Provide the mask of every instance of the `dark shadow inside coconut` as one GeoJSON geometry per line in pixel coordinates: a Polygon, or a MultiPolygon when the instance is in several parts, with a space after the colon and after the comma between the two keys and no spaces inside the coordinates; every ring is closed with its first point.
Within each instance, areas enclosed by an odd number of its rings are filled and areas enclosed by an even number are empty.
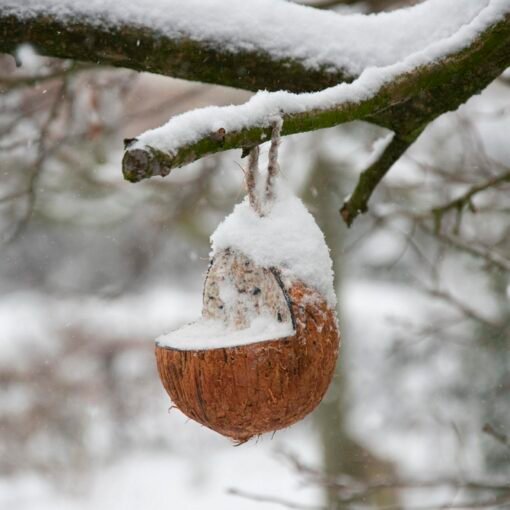
{"type": "Polygon", "coordinates": [[[200,423],[226,436],[242,442],[256,435],[280,429],[297,421],[307,414],[320,402],[331,380],[337,356],[339,339],[335,315],[321,295],[300,282],[295,282],[286,287],[275,270],[258,267],[244,255],[231,250],[224,250],[215,257],[209,269],[204,288],[202,318],[196,322],[157,339],[156,353],[160,377],[174,404],[186,415],[200,423]]]}

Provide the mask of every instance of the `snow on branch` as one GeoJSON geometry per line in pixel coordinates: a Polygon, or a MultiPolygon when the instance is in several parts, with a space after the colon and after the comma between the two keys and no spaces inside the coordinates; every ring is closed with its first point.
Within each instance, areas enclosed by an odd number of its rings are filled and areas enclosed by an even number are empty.
{"type": "MultiPolygon", "coordinates": [[[[472,21],[447,38],[437,41],[394,64],[366,69],[357,80],[350,84],[344,83],[316,93],[295,94],[288,92],[259,92],[248,102],[240,106],[210,107],[189,112],[173,118],[164,126],[144,133],[136,139],[128,141],[123,161],[123,169],[126,179],[134,182],[156,175],[166,175],[174,168],[179,167],[212,153],[235,148],[248,149],[269,139],[274,118],[279,115],[284,120],[282,136],[329,127],[353,120],[363,120],[375,123],[395,131],[400,142],[394,154],[399,155],[421,132],[428,123],[442,113],[454,109],[485,87],[510,65],[510,2],[506,0],[491,0],[472,21]]],[[[389,167],[377,167],[367,183],[367,192],[355,194],[363,198],[349,214],[355,216],[389,167]]],[[[396,157],[386,155],[385,161],[391,166],[396,157]]],[[[414,27],[406,27],[411,33],[414,27]]],[[[395,142],[389,148],[395,149],[395,142]]]]}
{"type": "Polygon", "coordinates": [[[401,61],[407,56],[453,34],[463,25],[469,23],[490,0],[470,0],[459,5],[459,0],[431,0],[408,9],[371,16],[359,15],[345,16],[279,0],[88,0],[0,0],[0,51],[14,52],[21,43],[31,43],[42,54],[148,71],[186,79],[220,84],[253,90],[287,90],[297,92],[314,91],[355,79],[365,68],[385,66],[401,61]]]}

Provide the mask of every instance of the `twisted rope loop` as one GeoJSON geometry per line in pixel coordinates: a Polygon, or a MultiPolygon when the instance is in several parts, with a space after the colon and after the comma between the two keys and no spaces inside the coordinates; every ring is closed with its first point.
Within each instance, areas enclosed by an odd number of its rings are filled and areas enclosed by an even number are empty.
{"type": "Polygon", "coordinates": [[[281,141],[281,132],[283,121],[280,116],[273,123],[271,141],[268,157],[268,165],[265,185],[262,190],[260,185],[261,175],[258,164],[260,152],[259,146],[255,146],[250,150],[248,160],[248,166],[245,172],[245,179],[250,205],[260,216],[268,215],[275,197],[274,188],[275,179],[279,172],[278,156],[278,152],[281,141]]]}

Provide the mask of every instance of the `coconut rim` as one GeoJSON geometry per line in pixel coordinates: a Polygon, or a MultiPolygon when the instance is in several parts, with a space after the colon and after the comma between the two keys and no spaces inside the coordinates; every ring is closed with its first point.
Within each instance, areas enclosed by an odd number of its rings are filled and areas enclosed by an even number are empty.
{"type": "Polygon", "coordinates": [[[267,344],[273,342],[295,341],[298,335],[296,331],[290,336],[285,336],[274,338],[275,337],[262,340],[258,340],[243,344],[236,345],[216,346],[208,348],[191,348],[187,349],[172,346],[160,345],[156,339],[155,344],[156,349],[160,349],[172,351],[196,353],[215,351],[235,350],[244,349],[261,344],[267,344]]]}

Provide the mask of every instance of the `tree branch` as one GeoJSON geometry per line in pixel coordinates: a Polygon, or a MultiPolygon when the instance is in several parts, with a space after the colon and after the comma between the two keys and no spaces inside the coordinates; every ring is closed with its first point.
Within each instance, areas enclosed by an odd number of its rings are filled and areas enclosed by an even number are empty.
{"type": "MultiPolygon", "coordinates": [[[[278,58],[255,42],[249,45],[232,41],[222,44],[217,41],[179,33],[178,28],[167,33],[150,25],[133,21],[120,22],[114,19],[109,19],[100,12],[87,12],[68,18],[43,10],[32,13],[27,5],[27,16],[21,16],[19,11],[0,6],[0,52],[15,53],[19,45],[26,43],[33,45],[40,54],[161,74],[193,81],[212,83],[250,90],[287,90],[297,92],[315,91],[335,85],[340,82],[353,80],[356,76],[339,68],[332,62],[325,61],[317,66],[313,66],[300,59],[291,56],[278,58]]],[[[169,30],[176,21],[169,12],[168,19],[169,30]]],[[[272,34],[262,31],[261,37],[269,38],[272,34]]],[[[299,10],[307,7],[292,6],[299,10]]]]}
{"type": "MultiPolygon", "coordinates": [[[[370,40],[365,50],[372,48],[375,60],[364,56],[357,67],[348,64],[352,59],[347,38],[332,37],[330,51],[303,37],[302,30],[312,22],[315,32],[324,29],[327,37],[350,26],[343,18],[297,5],[265,0],[264,6],[271,8],[271,16],[257,16],[256,31],[252,20],[244,20],[234,3],[203,5],[195,1],[184,7],[177,1],[170,0],[164,12],[158,2],[142,8],[133,0],[120,9],[77,3],[26,0],[21,6],[16,0],[2,0],[0,11],[0,50],[14,52],[20,43],[29,42],[44,54],[173,75],[177,77],[250,89],[284,89],[300,92],[321,89],[337,83],[354,79],[363,66],[387,66],[372,68],[351,84],[344,83],[318,93],[297,96],[290,93],[260,94],[247,104],[236,107],[214,109],[202,114],[196,112],[175,118],[166,126],[128,141],[123,163],[124,177],[133,182],[156,175],[166,176],[171,170],[212,153],[234,148],[248,149],[270,138],[273,117],[280,116],[284,119],[283,135],[320,129],[355,120],[372,122],[393,130],[397,134],[379,160],[363,173],[352,196],[342,209],[342,215],[349,225],[359,213],[365,211],[371,194],[384,175],[430,121],[447,111],[453,110],[486,86],[510,65],[510,10],[503,0],[492,0],[473,20],[465,19],[453,34],[437,43],[424,39],[421,43],[428,46],[425,51],[415,47],[411,56],[397,51],[394,64],[388,63],[370,40]],[[281,40],[277,38],[271,20],[283,27],[289,14],[299,23],[281,40]],[[220,21],[222,9],[224,14],[234,9],[233,18],[248,35],[237,29],[233,35],[220,21]],[[207,23],[211,15],[217,17],[210,27],[207,23]]],[[[420,24],[420,7],[408,20],[420,24]]],[[[255,2],[246,5],[255,16],[255,2]]]]}
{"type": "MultiPolygon", "coordinates": [[[[380,158],[362,173],[354,191],[345,201],[340,211],[340,213],[347,226],[350,226],[354,220],[359,214],[367,211],[368,207],[368,201],[376,187],[392,166],[410,146],[414,140],[401,140],[397,134],[379,157],[380,158]]],[[[494,177],[486,182],[475,185],[458,198],[438,207],[432,209],[431,213],[434,217],[436,221],[436,229],[439,233],[442,216],[448,211],[455,209],[459,214],[467,204],[475,212],[471,199],[477,194],[488,189],[493,188],[510,181],[510,172],[506,172],[505,174],[494,177]]]]}
{"type": "MultiPolygon", "coordinates": [[[[294,94],[282,93],[257,95],[244,105],[210,109],[204,112],[195,111],[173,118],[167,125],[144,134],[128,146],[123,159],[123,171],[126,179],[133,182],[157,175],[165,176],[174,168],[179,167],[213,153],[235,148],[249,148],[271,138],[271,122],[277,114],[284,120],[282,136],[320,129],[355,120],[365,120],[388,128],[398,133],[397,140],[389,151],[394,153],[392,158],[386,151],[386,164],[390,166],[400,151],[405,150],[404,143],[412,143],[428,123],[446,111],[454,110],[473,95],[479,92],[501,74],[510,64],[510,16],[509,9],[496,19],[487,20],[483,30],[478,26],[470,32],[470,27],[464,27],[459,31],[471,35],[463,45],[458,38],[447,47],[451,51],[444,53],[444,48],[436,48],[437,56],[422,53],[409,57],[406,62],[383,68],[373,69],[351,84],[343,84],[328,90],[298,98],[294,94]],[[452,45],[457,51],[451,52],[452,45]]],[[[376,174],[383,174],[387,169],[381,164],[376,174]]]]}
{"type": "Polygon", "coordinates": [[[66,67],[57,69],[47,73],[25,76],[16,76],[0,74],[0,89],[3,92],[12,90],[16,88],[29,87],[44,82],[59,79],[79,72],[98,68],[93,65],[81,65],[73,63],[66,67]]]}
{"type": "Polygon", "coordinates": [[[472,198],[479,193],[489,189],[497,187],[505,183],[510,183],[510,170],[500,175],[494,177],[482,183],[476,184],[459,197],[447,203],[432,209],[431,213],[436,217],[436,221],[440,224],[442,216],[449,211],[454,210],[460,212],[467,206],[474,212],[476,212],[476,208],[472,202],[472,198]]]}
{"type": "Polygon", "coordinates": [[[255,494],[243,491],[237,489],[231,488],[226,492],[230,495],[236,496],[258,502],[263,503],[271,503],[283,506],[292,510],[327,510],[322,506],[312,505],[308,505],[294,502],[275,496],[268,496],[260,494],[255,494]]]}
{"type": "Polygon", "coordinates": [[[488,423],[486,423],[483,428],[483,432],[491,436],[492,437],[501,444],[505,446],[506,448],[510,449],[510,441],[507,435],[503,434],[503,433],[496,431],[492,425],[488,423]]]}
{"type": "Polygon", "coordinates": [[[392,166],[408,148],[412,144],[413,140],[403,140],[397,134],[387,146],[380,157],[371,166],[361,173],[359,180],[353,192],[345,201],[340,211],[342,217],[347,226],[350,226],[356,217],[360,214],[368,210],[368,202],[374,190],[392,166]]]}
{"type": "Polygon", "coordinates": [[[448,234],[443,234],[435,229],[429,228],[424,222],[422,218],[419,218],[420,223],[419,224],[422,230],[431,236],[440,240],[461,251],[466,252],[476,257],[483,259],[487,264],[495,267],[503,271],[510,271],[510,259],[506,258],[493,249],[488,249],[477,245],[472,241],[466,241],[456,236],[448,234]]]}
{"type": "Polygon", "coordinates": [[[437,288],[431,288],[423,287],[423,290],[431,296],[439,299],[450,305],[457,310],[463,315],[468,318],[483,325],[491,330],[498,330],[502,327],[497,321],[485,316],[479,314],[477,310],[467,305],[452,294],[445,290],[441,290],[437,288]]]}
{"type": "Polygon", "coordinates": [[[439,32],[444,39],[472,20],[478,3],[483,10],[484,0],[478,0],[454,17],[448,16],[453,0],[441,2],[428,2],[400,12],[387,13],[377,19],[373,16],[358,16],[354,19],[298,4],[276,0],[225,0],[209,2],[198,0],[167,0],[163,3],[158,0],[125,0],[121,2],[97,2],[54,0],[0,0],[0,51],[14,53],[20,44],[32,44],[40,54],[163,74],[180,78],[253,90],[287,90],[297,92],[315,91],[354,80],[365,68],[388,65],[402,60],[407,56],[434,43],[439,32]],[[417,32],[400,30],[402,23],[416,25],[417,32]]]}
{"type": "MultiPolygon", "coordinates": [[[[408,507],[412,510],[438,510],[446,508],[458,509],[473,508],[491,508],[510,501],[510,489],[508,484],[499,484],[476,482],[463,482],[447,479],[434,481],[415,481],[393,480],[380,483],[373,483],[346,485],[340,484],[339,488],[338,501],[345,505],[365,499],[368,495],[390,489],[419,490],[426,488],[440,488],[447,487],[453,489],[473,492],[472,497],[461,503],[434,504],[419,506],[412,505],[408,507]],[[477,491],[484,492],[495,492],[492,496],[482,499],[476,496],[477,491]]],[[[293,510],[326,510],[325,507],[299,504],[279,497],[252,493],[235,489],[229,489],[228,494],[259,502],[274,503],[293,510]]],[[[397,506],[381,506],[385,510],[397,510],[397,506]]]]}

